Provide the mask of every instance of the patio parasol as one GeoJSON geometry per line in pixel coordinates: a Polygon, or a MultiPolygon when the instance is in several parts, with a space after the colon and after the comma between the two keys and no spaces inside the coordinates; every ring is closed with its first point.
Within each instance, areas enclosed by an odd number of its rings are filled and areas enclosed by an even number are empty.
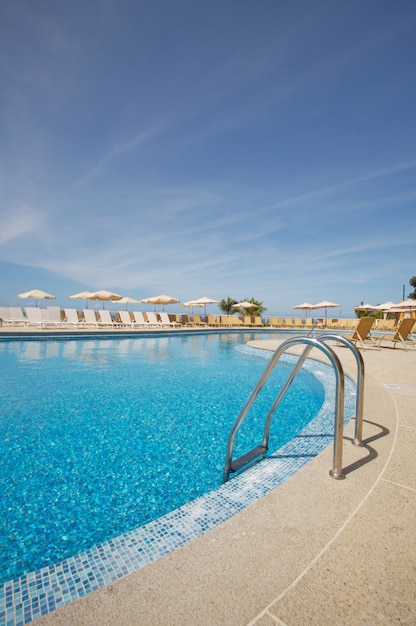
{"type": "Polygon", "coordinates": [[[85,291],[69,296],[68,298],[72,300],[73,299],[85,299],[86,301],[86,308],[88,308],[88,298],[89,298],[93,295],[91,292],[87,291],[85,291]]]}
{"type": "Polygon", "coordinates": [[[254,303],[246,301],[242,301],[235,304],[234,307],[248,308],[252,308],[257,306],[254,303]]]}
{"type": "Polygon", "coordinates": [[[206,305],[211,304],[217,304],[220,302],[218,301],[205,296],[193,301],[190,301],[190,306],[204,306],[204,314],[206,317],[206,305]]]}
{"type": "Polygon", "coordinates": [[[409,313],[416,311],[416,300],[412,299],[406,299],[408,300],[404,300],[397,304],[393,304],[393,305],[389,310],[388,308],[388,312],[409,313]]]}
{"type": "Polygon", "coordinates": [[[194,312],[194,308],[201,307],[202,307],[205,305],[201,303],[196,303],[193,301],[189,301],[187,302],[181,303],[181,306],[188,307],[192,307],[192,315],[194,312]]]}
{"type": "Polygon", "coordinates": [[[121,300],[123,296],[106,290],[101,290],[94,292],[91,293],[86,297],[91,300],[96,300],[103,301],[103,309],[104,307],[104,302],[107,301],[112,301],[112,302],[121,300]]]}
{"type": "Polygon", "coordinates": [[[311,306],[313,307],[310,308],[314,310],[324,308],[325,310],[325,322],[327,318],[327,308],[336,308],[342,306],[339,304],[333,303],[329,301],[323,301],[311,306]]]}
{"type": "Polygon", "coordinates": [[[354,307],[354,310],[359,311],[372,311],[379,310],[379,308],[380,307],[369,304],[365,304],[361,305],[354,307]]]}
{"type": "Polygon", "coordinates": [[[314,305],[310,304],[312,303],[305,302],[304,303],[294,306],[293,309],[304,310],[305,310],[305,316],[307,316],[308,311],[313,308],[314,305]]]}
{"type": "Polygon", "coordinates": [[[181,301],[180,300],[170,296],[161,294],[163,295],[161,295],[147,298],[140,300],[141,303],[150,304],[151,304],[155,305],[155,311],[156,309],[156,305],[161,305],[162,305],[162,309],[164,312],[164,307],[165,305],[178,303],[181,301]]]}
{"type": "Polygon", "coordinates": [[[129,303],[134,304],[132,303],[137,303],[140,301],[127,296],[124,296],[126,297],[122,297],[120,300],[116,301],[120,304],[126,304],[126,309],[127,311],[127,306],[129,303]]]}
{"type": "Polygon", "coordinates": [[[37,289],[35,289],[30,291],[19,294],[18,293],[18,297],[23,299],[26,298],[31,298],[35,299],[36,303],[36,308],[38,305],[38,299],[55,299],[56,297],[44,291],[37,289]]]}

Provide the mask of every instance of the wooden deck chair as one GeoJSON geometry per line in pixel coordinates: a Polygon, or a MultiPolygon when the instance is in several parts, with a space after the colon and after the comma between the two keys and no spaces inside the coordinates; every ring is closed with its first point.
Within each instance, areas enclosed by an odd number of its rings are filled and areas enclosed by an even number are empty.
{"type": "Polygon", "coordinates": [[[252,319],[252,325],[256,327],[263,327],[263,322],[261,316],[253,316],[252,319]]]}
{"type": "Polygon", "coordinates": [[[219,324],[218,320],[217,320],[216,316],[212,315],[208,315],[207,318],[207,324],[210,326],[218,326],[219,324]]]}
{"type": "Polygon", "coordinates": [[[208,323],[202,320],[200,315],[198,314],[194,314],[193,317],[193,321],[194,325],[201,326],[206,326],[207,324],[208,323]]]}
{"type": "Polygon", "coordinates": [[[253,326],[252,317],[250,316],[244,316],[243,318],[244,326],[253,326]]]}
{"type": "Polygon", "coordinates": [[[342,335],[346,338],[353,342],[359,343],[365,351],[365,341],[371,341],[376,346],[375,340],[371,336],[370,331],[375,321],[375,317],[364,317],[359,320],[357,327],[352,335],[342,335]]]}
{"type": "Polygon", "coordinates": [[[394,342],[394,349],[399,342],[404,348],[407,352],[407,347],[406,342],[411,344],[414,349],[416,343],[411,334],[412,329],[416,321],[415,319],[409,318],[404,318],[400,323],[394,335],[392,336],[384,336],[377,338],[378,343],[377,346],[380,350],[380,345],[382,341],[390,341],[394,342]]]}
{"type": "Polygon", "coordinates": [[[271,327],[281,327],[282,325],[282,319],[277,317],[270,317],[269,319],[269,323],[271,327]]]}

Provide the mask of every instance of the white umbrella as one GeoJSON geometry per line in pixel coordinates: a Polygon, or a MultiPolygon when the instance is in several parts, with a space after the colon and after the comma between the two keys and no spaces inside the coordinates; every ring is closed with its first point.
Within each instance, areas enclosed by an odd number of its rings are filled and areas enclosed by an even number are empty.
{"type": "Polygon", "coordinates": [[[197,307],[202,307],[205,305],[201,303],[196,303],[193,301],[189,301],[187,302],[181,303],[181,306],[188,307],[192,307],[192,314],[194,313],[193,309],[197,307]]]}
{"type": "Polygon", "coordinates": [[[165,305],[178,303],[181,301],[180,300],[170,296],[162,294],[162,295],[141,299],[140,302],[142,303],[155,305],[155,309],[157,304],[158,305],[162,305],[162,309],[164,312],[164,307],[165,305]]]}
{"type": "Polygon", "coordinates": [[[311,309],[319,309],[324,308],[325,310],[325,321],[327,318],[327,308],[336,308],[342,306],[339,304],[333,303],[329,301],[322,301],[312,306],[311,309]]]}
{"type": "Polygon", "coordinates": [[[220,302],[218,301],[205,296],[193,301],[189,301],[192,303],[191,306],[204,306],[204,314],[206,317],[206,305],[211,304],[217,304],[220,302]]]}
{"type": "Polygon", "coordinates": [[[103,301],[103,309],[104,307],[104,302],[107,301],[112,301],[112,302],[121,300],[123,296],[106,290],[101,290],[94,292],[91,293],[86,297],[91,300],[96,300],[103,301]]]}
{"type": "Polygon", "coordinates": [[[235,304],[234,307],[248,308],[252,308],[257,306],[254,303],[246,301],[242,301],[235,304]]]}
{"type": "Polygon", "coordinates": [[[376,306],[376,310],[388,311],[389,310],[394,307],[399,306],[391,301],[389,301],[376,306]]]}
{"type": "Polygon", "coordinates": [[[44,291],[37,289],[35,289],[30,291],[19,294],[18,293],[18,297],[23,299],[27,298],[31,298],[35,299],[36,303],[36,308],[38,305],[38,299],[55,299],[56,297],[44,291]]]}
{"type": "Polygon", "coordinates": [[[120,304],[126,304],[126,311],[127,309],[127,305],[130,303],[137,303],[140,301],[127,296],[124,296],[126,297],[122,297],[120,300],[116,301],[120,304]]]}
{"type": "Polygon", "coordinates": [[[307,312],[311,309],[312,309],[314,305],[310,304],[312,303],[305,302],[304,303],[294,306],[293,309],[305,310],[306,311],[305,315],[307,315],[307,312]]]}
{"type": "Polygon", "coordinates": [[[88,308],[88,301],[87,303],[89,297],[93,296],[92,292],[86,291],[85,291],[69,296],[69,299],[85,299],[86,301],[86,308],[88,308]]]}
{"type": "Polygon", "coordinates": [[[355,310],[362,311],[372,311],[379,310],[379,308],[380,307],[369,304],[365,304],[361,305],[354,307],[355,310]]]}
{"type": "Polygon", "coordinates": [[[400,302],[401,303],[396,304],[389,309],[389,312],[407,313],[411,313],[415,311],[416,311],[416,300],[412,299],[408,299],[400,302]]]}
{"type": "Polygon", "coordinates": [[[416,309],[416,300],[414,299],[409,299],[411,298],[404,300],[394,306],[395,308],[402,309],[416,309]]]}

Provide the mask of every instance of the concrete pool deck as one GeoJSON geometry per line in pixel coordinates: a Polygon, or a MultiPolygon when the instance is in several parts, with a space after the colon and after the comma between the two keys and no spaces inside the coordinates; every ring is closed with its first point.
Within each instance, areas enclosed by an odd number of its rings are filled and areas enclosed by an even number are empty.
{"type": "MultiPolygon", "coordinates": [[[[354,424],[350,423],[344,433],[344,468],[346,480],[335,481],[327,474],[332,465],[332,445],[282,485],[234,517],[173,553],[36,621],[40,625],[124,625],[129,624],[210,625],[315,625],[416,624],[416,488],[414,483],[416,430],[416,350],[405,351],[399,347],[362,351],[366,369],[364,424],[364,448],[350,445],[354,424]]],[[[355,376],[355,360],[346,348],[335,348],[347,372],[355,376]]],[[[280,340],[264,340],[249,344],[268,349],[274,349],[280,340]]]]}

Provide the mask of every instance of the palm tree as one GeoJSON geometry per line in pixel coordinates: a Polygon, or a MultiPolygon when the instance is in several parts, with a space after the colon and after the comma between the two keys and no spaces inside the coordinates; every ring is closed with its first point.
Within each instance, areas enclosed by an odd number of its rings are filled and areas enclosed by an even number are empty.
{"type": "Polygon", "coordinates": [[[235,309],[235,305],[238,301],[232,298],[228,297],[227,299],[222,299],[218,305],[221,311],[228,315],[232,315],[235,309]]]}

